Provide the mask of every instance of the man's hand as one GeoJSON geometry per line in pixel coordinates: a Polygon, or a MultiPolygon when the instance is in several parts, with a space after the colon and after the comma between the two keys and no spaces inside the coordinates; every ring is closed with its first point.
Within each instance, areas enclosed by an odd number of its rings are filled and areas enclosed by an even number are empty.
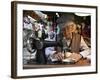
{"type": "Polygon", "coordinates": [[[60,52],[53,54],[53,58],[58,59],[56,60],[62,61],[63,58],[64,60],[64,54],[63,54],[60,52]]]}
{"type": "Polygon", "coordinates": [[[68,58],[71,58],[75,60],[75,62],[79,61],[82,57],[80,54],[76,53],[72,53],[68,58]]]}
{"type": "Polygon", "coordinates": [[[79,61],[82,57],[80,54],[76,53],[69,53],[71,52],[67,53],[66,54],[64,57],[64,54],[60,52],[57,53],[53,54],[52,58],[53,56],[53,58],[59,60],[57,61],[61,61],[65,58],[66,55],[66,58],[70,58],[74,60],[75,60],[75,62],[79,61]]]}

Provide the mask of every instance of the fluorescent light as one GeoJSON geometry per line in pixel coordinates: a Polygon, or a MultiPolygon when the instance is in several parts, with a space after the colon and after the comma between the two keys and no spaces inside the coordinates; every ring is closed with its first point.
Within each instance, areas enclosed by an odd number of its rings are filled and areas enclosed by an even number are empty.
{"type": "Polygon", "coordinates": [[[41,16],[41,19],[48,18],[46,17],[48,16],[40,11],[34,11],[40,18],[41,16]]]}
{"type": "Polygon", "coordinates": [[[75,15],[80,16],[89,16],[91,14],[89,13],[75,13],[75,15]]]}

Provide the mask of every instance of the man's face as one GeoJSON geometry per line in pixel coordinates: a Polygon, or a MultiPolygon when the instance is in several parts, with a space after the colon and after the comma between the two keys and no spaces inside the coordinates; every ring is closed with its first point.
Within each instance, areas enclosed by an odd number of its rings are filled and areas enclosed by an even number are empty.
{"type": "Polygon", "coordinates": [[[76,24],[72,21],[70,21],[66,23],[64,30],[64,35],[67,39],[71,39],[72,35],[71,33],[76,32],[76,24]]]}
{"type": "Polygon", "coordinates": [[[76,31],[76,24],[75,23],[71,21],[72,22],[68,22],[66,26],[67,31],[71,33],[76,31]]]}

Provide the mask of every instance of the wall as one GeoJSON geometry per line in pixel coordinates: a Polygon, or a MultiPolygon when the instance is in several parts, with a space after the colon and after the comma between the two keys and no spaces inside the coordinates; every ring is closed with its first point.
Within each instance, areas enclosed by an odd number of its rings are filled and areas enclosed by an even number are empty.
{"type": "MultiPolygon", "coordinates": [[[[0,0],[0,80],[15,80],[10,78],[11,64],[11,10],[10,12],[11,8],[10,8],[11,6],[11,0],[0,0]]],[[[98,73],[98,74],[85,75],[81,75],[67,76],[52,77],[38,78],[33,79],[35,80],[56,80],[54,79],[61,80],[100,80],[100,68],[98,73]]],[[[31,0],[30,1],[38,2],[42,2],[57,3],[72,4],[87,5],[98,5],[98,13],[99,15],[100,13],[100,0],[31,0]]],[[[100,47],[99,45],[100,43],[100,37],[98,37],[98,48],[100,47]]],[[[99,21],[100,23],[100,18],[98,14],[98,23],[99,21]]],[[[28,78],[25,80],[33,80],[32,78],[28,78]]],[[[100,64],[98,64],[98,68],[99,67],[100,67],[100,64]]],[[[98,36],[100,33],[98,30],[98,36]]],[[[98,54],[98,58],[99,56],[100,58],[100,54],[98,54]]],[[[99,63],[100,59],[98,59],[98,63],[99,63]]],[[[100,26],[100,24],[97,25],[100,26]]],[[[97,51],[99,51],[98,53],[100,52],[99,50],[97,51]]],[[[27,0],[23,0],[25,1],[27,0]]],[[[99,26],[98,29],[99,30],[99,26]]],[[[22,80],[24,80],[23,78],[22,80]]]]}

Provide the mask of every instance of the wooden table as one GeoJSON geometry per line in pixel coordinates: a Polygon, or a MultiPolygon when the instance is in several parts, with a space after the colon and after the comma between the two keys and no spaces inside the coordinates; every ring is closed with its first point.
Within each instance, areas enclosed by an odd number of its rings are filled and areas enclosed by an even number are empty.
{"type": "Polygon", "coordinates": [[[50,68],[63,67],[71,67],[84,66],[90,66],[91,64],[90,60],[86,59],[82,59],[77,62],[73,64],[44,64],[46,65],[40,64],[28,64],[23,66],[24,69],[28,69],[41,68],[50,68]]]}

